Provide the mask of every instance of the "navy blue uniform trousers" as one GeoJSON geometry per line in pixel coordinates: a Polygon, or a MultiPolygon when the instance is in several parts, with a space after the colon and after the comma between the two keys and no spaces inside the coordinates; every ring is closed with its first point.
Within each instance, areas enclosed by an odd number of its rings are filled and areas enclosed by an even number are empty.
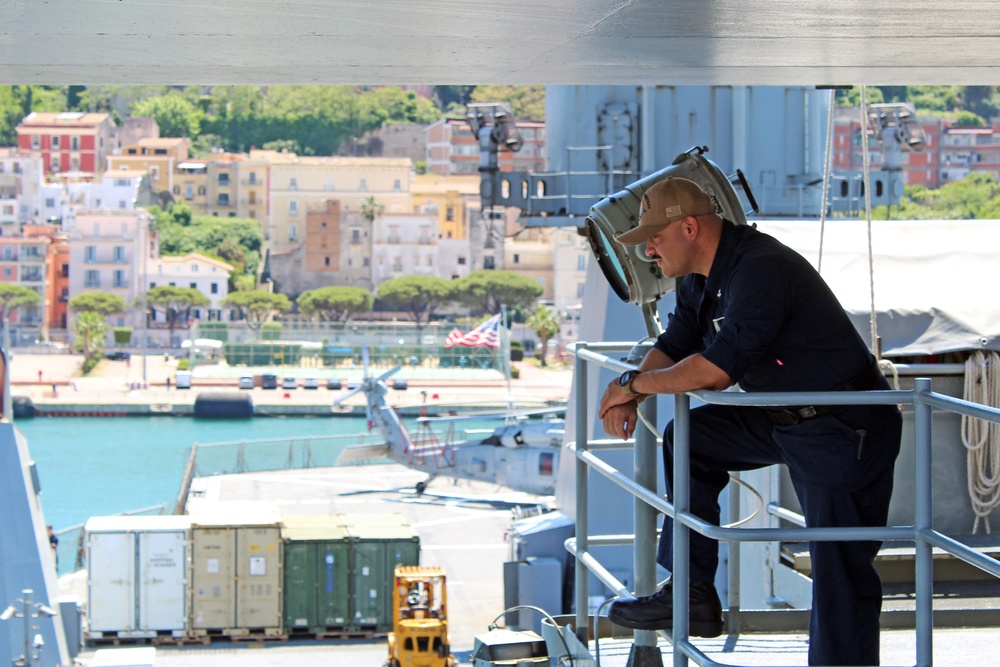
{"type": "MultiPolygon", "coordinates": [[[[762,408],[707,405],[691,410],[691,513],[718,526],[720,519],[719,495],[730,479],[727,472],[749,470],[779,463],[786,464],[809,527],[886,526],[893,481],[894,463],[899,451],[902,419],[896,406],[848,406],[790,426],[775,425],[762,408]]],[[[882,600],[881,583],[872,563],[881,543],[869,541],[832,542],[810,542],[813,571],[813,606],[810,619],[809,665],[879,665],[879,618],[882,600]]],[[[717,542],[692,531],[690,537],[690,570],[692,581],[713,582],[719,561],[717,542]]],[[[672,569],[672,519],[665,517],[656,561],[668,571],[672,569]]],[[[673,421],[666,428],[663,450],[668,497],[672,502],[673,460],[673,421]]]]}

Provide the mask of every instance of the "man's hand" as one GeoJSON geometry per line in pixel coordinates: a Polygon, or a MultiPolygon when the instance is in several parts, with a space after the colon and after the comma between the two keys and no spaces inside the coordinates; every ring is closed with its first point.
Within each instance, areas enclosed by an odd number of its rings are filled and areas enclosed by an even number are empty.
{"type": "Polygon", "coordinates": [[[612,407],[605,411],[602,418],[605,432],[614,437],[619,437],[626,440],[633,437],[637,421],[637,405],[633,399],[627,403],[618,405],[612,407]]]}
{"type": "Polygon", "coordinates": [[[606,413],[613,407],[631,402],[634,402],[634,396],[628,396],[620,385],[617,378],[609,383],[603,395],[600,403],[598,417],[603,420],[606,413]]]}

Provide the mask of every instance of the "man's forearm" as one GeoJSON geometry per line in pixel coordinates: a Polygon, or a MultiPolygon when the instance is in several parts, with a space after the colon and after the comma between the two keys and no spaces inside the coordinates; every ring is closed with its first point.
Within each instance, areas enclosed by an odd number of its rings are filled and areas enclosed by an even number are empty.
{"type": "Polygon", "coordinates": [[[661,351],[654,349],[647,354],[639,368],[641,372],[634,380],[631,389],[638,394],[676,394],[701,389],[724,390],[733,384],[732,379],[720,368],[706,359],[702,355],[696,354],[674,363],[661,351]]]}

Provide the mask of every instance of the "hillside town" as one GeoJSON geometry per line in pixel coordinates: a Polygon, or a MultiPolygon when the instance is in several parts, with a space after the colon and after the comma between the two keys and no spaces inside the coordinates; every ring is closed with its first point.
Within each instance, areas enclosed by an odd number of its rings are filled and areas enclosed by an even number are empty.
{"type": "MultiPolygon", "coordinates": [[[[136,331],[131,343],[156,347],[177,347],[192,322],[234,322],[245,317],[241,310],[224,304],[233,285],[234,264],[196,252],[164,254],[150,207],[167,210],[175,203],[186,203],[193,215],[244,219],[258,223],[264,242],[252,287],[296,299],[303,292],[325,286],[352,286],[373,292],[389,279],[413,275],[457,279],[479,269],[507,269],[536,280],[542,288],[540,300],[568,320],[582,299],[587,247],[575,230],[537,233],[519,227],[516,212],[483,208],[480,200],[479,141],[462,120],[444,119],[427,126],[389,126],[365,143],[379,146],[378,155],[316,157],[254,148],[243,154],[215,152],[200,160],[190,156],[190,139],[162,137],[153,118],[126,118],[119,126],[105,113],[32,113],[17,126],[18,146],[0,149],[0,279],[38,292],[41,300],[7,310],[15,345],[72,340],[70,300],[95,289],[122,297],[127,307],[109,318],[112,326],[136,331]],[[168,326],[169,314],[152,306],[144,323],[144,293],[166,285],[194,288],[208,301],[188,311],[178,327],[168,326]],[[416,163],[427,164],[418,174],[416,163]]],[[[525,145],[516,153],[501,153],[499,170],[541,171],[545,164],[545,130],[542,121],[518,121],[525,145]]]]}

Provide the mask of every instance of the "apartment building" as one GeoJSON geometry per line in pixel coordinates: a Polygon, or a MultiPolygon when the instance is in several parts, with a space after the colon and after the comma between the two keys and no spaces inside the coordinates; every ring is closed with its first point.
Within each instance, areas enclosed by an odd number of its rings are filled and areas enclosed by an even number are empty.
{"type": "Polygon", "coordinates": [[[42,298],[38,303],[21,306],[8,315],[11,325],[16,330],[14,340],[15,344],[28,343],[40,336],[40,332],[48,327],[48,307],[51,296],[46,289],[46,278],[49,271],[49,261],[48,248],[51,236],[33,234],[32,235],[6,236],[0,238],[0,280],[4,283],[24,286],[36,292],[42,298]]]}
{"type": "Polygon", "coordinates": [[[415,174],[411,186],[411,198],[414,212],[425,214],[437,214],[440,239],[467,239],[469,235],[469,209],[479,207],[480,197],[479,193],[480,179],[478,175],[464,174],[443,175],[435,173],[415,174]]]}
{"type": "Polygon", "coordinates": [[[10,234],[12,229],[9,225],[40,220],[41,190],[43,179],[43,169],[42,158],[15,147],[1,147],[0,152],[0,234],[10,234]]]}
{"type": "Polygon", "coordinates": [[[31,112],[16,128],[19,149],[41,160],[45,176],[49,176],[67,172],[80,172],[95,176],[104,170],[106,157],[114,150],[115,123],[109,114],[72,112],[50,113],[31,112]]]}
{"type": "Polygon", "coordinates": [[[506,239],[503,247],[506,269],[535,280],[543,287],[543,293],[539,298],[546,301],[552,301],[555,293],[554,286],[554,249],[551,237],[546,229],[546,234],[536,233],[506,239]]]}
{"type": "Polygon", "coordinates": [[[406,213],[389,213],[376,218],[373,231],[371,268],[373,281],[376,287],[385,281],[407,275],[413,275],[451,277],[451,267],[441,267],[438,252],[438,241],[437,216],[406,213]]]}
{"type": "MultiPolygon", "coordinates": [[[[446,118],[426,126],[426,160],[428,172],[444,175],[451,174],[479,174],[480,149],[477,137],[472,132],[465,120],[446,118]]],[[[546,162],[545,135],[545,122],[518,119],[515,123],[523,138],[523,145],[518,152],[500,151],[498,155],[498,167],[501,172],[513,172],[544,171],[546,162]]]]}
{"type": "Polygon", "coordinates": [[[233,184],[235,188],[235,213],[237,218],[246,218],[267,221],[269,208],[268,199],[270,172],[270,166],[267,161],[252,155],[241,160],[231,162],[233,184]]]}
{"type": "MultiPolygon", "coordinates": [[[[903,184],[920,185],[932,189],[963,178],[973,171],[990,172],[1000,182],[1000,118],[991,119],[990,126],[981,128],[956,127],[950,119],[918,115],[917,120],[927,140],[920,150],[903,150],[900,172],[903,184]]],[[[856,108],[838,108],[834,122],[833,173],[861,172],[863,168],[862,124],[860,110],[856,108]]],[[[886,166],[883,148],[876,135],[870,130],[867,135],[868,141],[870,170],[879,172],[886,166]]]]}
{"type": "Polygon", "coordinates": [[[134,328],[141,326],[143,319],[143,309],[133,305],[145,290],[142,275],[149,270],[149,260],[158,254],[154,234],[149,231],[149,216],[144,209],[120,210],[103,209],[79,211],[64,221],[69,247],[69,299],[86,291],[100,290],[121,296],[129,306],[128,312],[110,318],[114,326],[130,326],[134,328]]]}
{"type": "Polygon", "coordinates": [[[273,253],[287,251],[297,246],[305,232],[306,213],[312,206],[321,205],[328,199],[339,200],[342,212],[359,211],[362,203],[371,198],[383,207],[386,213],[405,213],[411,211],[410,182],[412,175],[412,162],[404,158],[321,157],[301,157],[291,153],[280,153],[273,151],[251,151],[251,159],[263,159],[270,163],[268,202],[270,209],[265,234],[273,253]]]}
{"type": "Polygon", "coordinates": [[[149,174],[153,190],[157,192],[168,191],[178,198],[182,191],[174,184],[174,175],[179,166],[187,162],[190,140],[186,138],[145,138],[134,144],[123,146],[120,154],[110,155],[107,159],[107,171],[130,171],[149,174]]]}
{"type": "MultiPolygon", "coordinates": [[[[234,267],[228,263],[197,253],[189,253],[183,256],[165,256],[148,259],[144,291],[160,286],[166,285],[196,289],[211,300],[209,305],[201,308],[191,309],[190,318],[202,321],[235,321],[238,317],[238,311],[223,307],[222,302],[228,295],[228,279],[234,267]]],[[[154,327],[168,322],[166,313],[160,309],[155,311],[149,320],[154,327]]],[[[180,339],[169,342],[173,345],[180,344],[180,339]]]]}

